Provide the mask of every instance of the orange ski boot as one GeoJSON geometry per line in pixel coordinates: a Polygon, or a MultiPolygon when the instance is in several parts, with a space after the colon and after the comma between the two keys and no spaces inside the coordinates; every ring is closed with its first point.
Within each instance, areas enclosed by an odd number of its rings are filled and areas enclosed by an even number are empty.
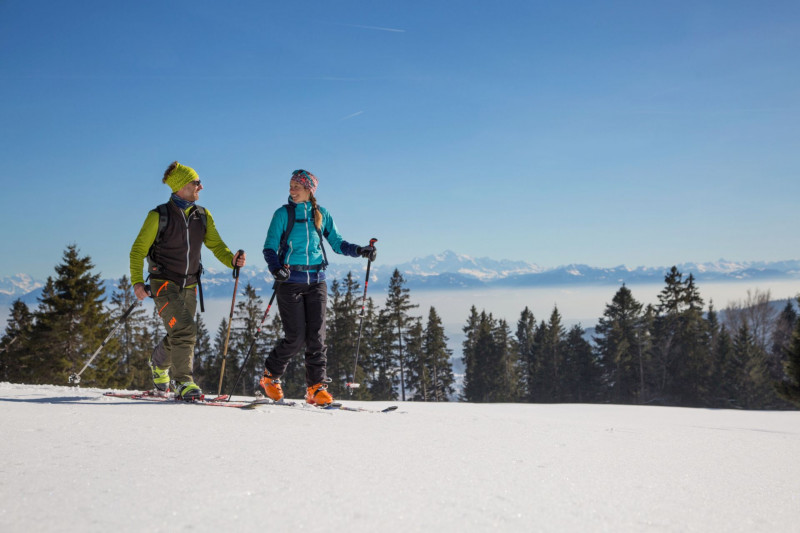
{"type": "Polygon", "coordinates": [[[322,407],[327,406],[333,403],[333,398],[327,390],[327,383],[319,383],[315,385],[307,388],[307,393],[305,398],[307,403],[322,407]]]}
{"type": "Polygon", "coordinates": [[[274,377],[269,371],[265,369],[262,379],[260,381],[260,385],[264,390],[267,397],[277,402],[282,400],[284,396],[281,385],[280,379],[274,377]]]}

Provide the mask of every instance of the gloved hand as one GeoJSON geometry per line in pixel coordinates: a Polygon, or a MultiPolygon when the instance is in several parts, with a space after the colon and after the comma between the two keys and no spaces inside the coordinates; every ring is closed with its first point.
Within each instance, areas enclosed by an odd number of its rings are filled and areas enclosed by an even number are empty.
{"type": "Polygon", "coordinates": [[[291,273],[288,265],[284,265],[282,268],[276,269],[271,272],[275,280],[279,282],[283,282],[289,279],[291,273]]]}
{"type": "Polygon", "coordinates": [[[245,266],[246,262],[246,255],[244,250],[238,250],[234,256],[232,260],[232,267],[241,267],[245,266]]]}
{"type": "Polygon", "coordinates": [[[356,248],[357,254],[374,262],[376,260],[377,252],[376,248],[372,245],[362,247],[360,246],[356,248]]]}

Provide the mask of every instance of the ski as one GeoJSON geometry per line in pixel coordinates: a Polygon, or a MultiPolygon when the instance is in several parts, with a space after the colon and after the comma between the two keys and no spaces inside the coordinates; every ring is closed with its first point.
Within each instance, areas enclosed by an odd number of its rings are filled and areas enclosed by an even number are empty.
{"type": "Polygon", "coordinates": [[[105,397],[115,397],[136,400],[162,402],[173,402],[179,404],[188,404],[240,408],[246,406],[250,402],[232,402],[228,401],[229,395],[222,395],[211,398],[205,398],[186,401],[178,397],[172,392],[168,392],[153,390],[148,391],[125,391],[117,392],[113,391],[104,393],[105,397]]]}
{"type": "Polygon", "coordinates": [[[103,396],[136,400],[160,402],[173,402],[177,404],[188,404],[214,406],[244,409],[246,410],[255,409],[260,406],[268,406],[287,407],[309,411],[321,411],[338,410],[350,412],[385,413],[395,411],[399,406],[390,406],[381,410],[347,406],[337,402],[324,406],[320,406],[288,400],[282,400],[277,402],[262,396],[257,396],[255,400],[243,401],[229,401],[230,395],[222,395],[211,398],[203,398],[190,401],[185,401],[176,396],[174,392],[159,391],[154,389],[145,391],[113,391],[105,392],[103,396]]]}
{"type": "Polygon", "coordinates": [[[398,409],[398,406],[394,405],[379,410],[377,409],[370,409],[359,407],[342,406],[339,407],[339,410],[355,412],[381,413],[387,413],[392,412],[398,409]]]}
{"type": "Polygon", "coordinates": [[[399,406],[390,406],[386,408],[378,410],[359,407],[346,406],[339,402],[335,402],[326,406],[318,406],[310,404],[298,404],[298,402],[281,400],[279,403],[267,398],[259,397],[247,405],[242,409],[253,409],[261,405],[270,406],[286,406],[307,409],[330,410],[338,410],[352,412],[387,413],[395,411],[399,406]]]}
{"type": "Polygon", "coordinates": [[[242,409],[254,409],[260,406],[275,406],[290,407],[307,411],[336,410],[340,408],[342,404],[335,403],[325,406],[318,406],[310,404],[284,400],[274,401],[268,398],[258,397],[256,399],[247,403],[242,409]]]}

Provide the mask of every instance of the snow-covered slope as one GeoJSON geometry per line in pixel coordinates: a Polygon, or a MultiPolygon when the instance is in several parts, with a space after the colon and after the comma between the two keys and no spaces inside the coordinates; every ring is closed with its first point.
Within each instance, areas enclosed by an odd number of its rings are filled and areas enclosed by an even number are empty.
{"type": "Polygon", "coordinates": [[[336,532],[499,531],[583,532],[588,531],[797,531],[800,502],[800,412],[757,412],[604,405],[501,405],[401,403],[398,412],[387,414],[313,411],[266,407],[251,411],[177,404],[158,404],[103,397],[101,390],[0,383],[0,458],[0,532],[85,532],[196,531],[279,532],[314,531],[336,532]]]}

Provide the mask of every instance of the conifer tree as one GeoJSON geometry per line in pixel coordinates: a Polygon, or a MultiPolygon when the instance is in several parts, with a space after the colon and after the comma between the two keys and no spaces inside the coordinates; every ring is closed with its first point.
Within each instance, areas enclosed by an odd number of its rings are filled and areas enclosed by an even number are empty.
{"type": "Polygon", "coordinates": [[[746,322],[741,325],[734,340],[734,352],[737,359],[742,362],[743,370],[738,376],[739,394],[737,399],[741,407],[748,409],[755,409],[764,407],[768,401],[768,396],[771,392],[770,383],[766,373],[766,368],[763,349],[758,345],[755,337],[750,331],[746,322]]]}
{"type": "MultiPolygon", "coordinates": [[[[99,274],[92,274],[93,265],[89,256],[81,257],[76,245],[69,245],[65,251],[61,263],[55,267],[57,277],[48,279],[39,301],[40,305],[35,313],[35,323],[32,335],[37,341],[32,347],[31,383],[67,383],[69,375],[80,370],[86,360],[96,349],[113,326],[108,313],[103,306],[104,296],[99,274]]],[[[111,356],[117,349],[116,339],[112,339],[82,376],[82,383],[92,386],[103,386],[113,384],[117,376],[106,371],[114,365],[111,356]]]]}
{"type": "MultiPolygon", "coordinates": [[[[376,307],[372,299],[368,297],[366,301],[366,306],[363,319],[363,324],[360,326],[362,331],[361,336],[360,345],[357,344],[358,367],[354,378],[356,384],[366,383],[375,375],[377,367],[375,349],[378,343],[378,335],[379,327],[376,307]]],[[[349,394],[353,399],[364,400],[373,400],[371,388],[368,386],[361,386],[355,389],[350,389],[349,394]]],[[[360,317],[358,322],[362,323],[360,317]]]]}
{"type": "Polygon", "coordinates": [[[422,322],[420,318],[415,318],[408,329],[406,346],[407,364],[406,382],[409,394],[414,401],[431,401],[433,392],[432,377],[423,350],[423,341],[424,343],[422,322]]]}
{"type": "Polygon", "coordinates": [[[500,388],[503,372],[498,352],[495,348],[495,321],[492,315],[482,310],[478,318],[474,333],[472,352],[469,363],[473,368],[467,370],[467,374],[470,378],[464,389],[465,400],[471,402],[491,402],[496,401],[495,397],[496,391],[500,388]]]}
{"type": "Polygon", "coordinates": [[[500,319],[496,324],[493,333],[492,359],[496,366],[497,375],[493,381],[489,394],[491,401],[508,403],[518,401],[520,397],[520,378],[516,347],[506,320],[500,319]]]}
{"type": "Polygon", "coordinates": [[[534,397],[534,390],[536,366],[534,337],[536,326],[536,321],[533,312],[526,306],[521,313],[517,325],[516,335],[517,357],[519,364],[519,371],[520,379],[519,392],[520,400],[525,401],[533,401],[534,397]]]}
{"type": "Polygon", "coordinates": [[[628,287],[624,283],[614,296],[611,304],[606,305],[603,317],[599,319],[594,338],[599,355],[606,364],[606,369],[609,373],[606,379],[611,388],[611,401],[619,403],[643,403],[645,399],[644,369],[646,354],[643,348],[644,331],[642,316],[643,305],[636,300],[628,287]]]}
{"type": "Polygon", "coordinates": [[[442,321],[435,308],[431,307],[429,313],[422,344],[423,359],[427,368],[425,373],[428,378],[429,384],[428,389],[430,393],[426,396],[434,401],[447,401],[454,392],[454,386],[455,379],[451,362],[452,352],[447,346],[448,339],[445,333],[442,321]]]}
{"type": "Polygon", "coordinates": [[[208,377],[214,357],[214,353],[212,347],[211,337],[200,312],[196,312],[195,319],[197,334],[194,352],[193,375],[195,382],[204,390],[215,390],[219,383],[213,383],[208,377]]]}
{"type": "Polygon", "coordinates": [[[470,313],[467,319],[467,322],[462,329],[465,338],[462,344],[462,360],[464,371],[461,392],[459,398],[462,401],[468,401],[477,395],[477,382],[478,378],[476,358],[476,346],[478,330],[480,319],[476,308],[473,304],[470,309],[470,313]]]}
{"type": "Polygon", "coordinates": [[[741,392],[740,377],[744,372],[744,366],[737,357],[732,336],[726,326],[723,323],[720,327],[713,353],[712,377],[710,381],[709,400],[709,406],[721,408],[739,407],[737,400],[741,392]]]}
{"type": "Polygon", "coordinates": [[[5,331],[0,343],[0,380],[12,382],[24,382],[27,368],[30,363],[30,343],[34,320],[33,315],[26,304],[20,299],[16,299],[12,303],[5,331]]]}
{"type": "Polygon", "coordinates": [[[659,295],[658,313],[655,320],[654,343],[653,354],[657,378],[656,385],[657,392],[661,395],[661,401],[675,405],[699,406],[705,404],[707,393],[708,371],[711,359],[707,339],[706,324],[702,315],[703,302],[695,285],[693,274],[684,280],[682,275],[674,265],[665,277],[666,286],[659,295]]]}
{"type": "Polygon", "coordinates": [[[557,402],[562,401],[563,378],[562,374],[563,370],[564,356],[562,343],[565,335],[565,330],[562,324],[560,312],[555,306],[549,321],[544,327],[542,331],[539,356],[539,365],[537,372],[540,376],[539,386],[542,394],[541,401],[548,402],[557,402]]]}
{"type": "MultiPolygon", "coordinates": [[[[357,376],[351,376],[355,363],[356,345],[358,341],[358,326],[361,300],[358,299],[359,285],[353,276],[349,271],[344,281],[334,280],[331,285],[327,313],[327,375],[332,381],[329,387],[332,394],[336,396],[344,393],[344,384],[352,380],[358,384],[357,376]]],[[[367,390],[358,389],[353,391],[358,399],[362,399],[367,390]]],[[[363,345],[368,345],[362,337],[362,343],[359,347],[359,353],[363,345]]],[[[363,361],[359,355],[359,359],[363,366],[363,361]]]]}
{"type": "MultiPolygon", "coordinates": [[[[151,376],[147,363],[150,353],[149,347],[142,342],[146,335],[146,311],[137,305],[118,331],[119,355],[117,359],[117,371],[120,379],[118,386],[141,388],[149,387],[151,376]]],[[[138,302],[127,276],[123,276],[120,280],[110,299],[113,319],[117,321],[130,306],[138,302]]]]}
{"type": "Polygon", "coordinates": [[[565,355],[564,372],[564,385],[562,401],[582,403],[596,401],[599,397],[602,381],[602,374],[591,345],[584,337],[585,332],[580,325],[574,325],[567,333],[563,343],[563,347],[565,355]]]}
{"type": "Polygon", "coordinates": [[[388,295],[385,304],[384,310],[394,335],[393,345],[396,349],[396,359],[399,372],[401,400],[406,401],[406,392],[405,375],[407,363],[404,348],[404,338],[411,321],[408,311],[419,306],[410,302],[409,290],[405,285],[405,280],[399,270],[395,269],[389,283],[388,295]]]}
{"type": "Polygon", "coordinates": [[[800,408],[800,320],[795,325],[793,336],[786,357],[783,379],[775,385],[777,391],[781,398],[800,408]]]}
{"type": "MultiPolygon", "coordinates": [[[[227,318],[223,317],[220,322],[215,334],[212,345],[213,356],[209,358],[210,364],[205,374],[206,382],[210,384],[212,390],[215,392],[219,386],[221,371],[222,373],[222,362],[225,343],[225,339],[228,333],[228,322],[227,318]]],[[[226,388],[231,386],[233,382],[227,383],[230,376],[231,360],[229,359],[226,363],[225,375],[222,387],[223,391],[230,390],[226,388]]]]}
{"type": "MultiPolygon", "coordinates": [[[[253,342],[263,343],[264,339],[255,337],[263,315],[262,311],[263,301],[251,284],[248,281],[242,291],[242,298],[236,303],[231,334],[228,351],[228,360],[223,391],[233,395],[239,391],[245,395],[253,395],[261,374],[257,358],[252,356],[245,360],[248,351],[253,342]],[[236,391],[232,390],[240,371],[241,375],[236,391]]],[[[260,351],[254,346],[253,352],[260,351]]]]}
{"type": "Polygon", "coordinates": [[[787,300],[786,305],[778,316],[773,327],[767,363],[770,377],[773,381],[777,382],[781,381],[784,375],[784,370],[787,354],[789,353],[793,332],[798,322],[798,314],[791,300],[787,300]]]}
{"type": "Polygon", "coordinates": [[[397,337],[395,327],[395,317],[384,308],[379,311],[376,321],[376,333],[374,340],[373,372],[369,380],[369,387],[373,400],[393,400],[397,399],[396,385],[398,381],[397,365],[395,364],[396,350],[395,344],[397,337]]]}

